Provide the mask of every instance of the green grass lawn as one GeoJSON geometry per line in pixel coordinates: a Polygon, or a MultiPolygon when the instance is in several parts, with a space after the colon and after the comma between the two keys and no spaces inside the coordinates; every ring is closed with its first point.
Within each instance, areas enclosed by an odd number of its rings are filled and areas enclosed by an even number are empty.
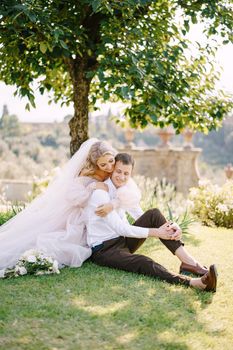
{"type": "MultiPolygon", "coordinates": [[[[214,262],[218,265],[219,279],[217,294],[205,293],[188,288],[172,285],[146,277],[111,269],[98,267],[87,261],[81,268],[63,269],[60,275],[35,277],[31,276],[18,277],[14,279],[0,280],[0,349],[22,350],[65,349],[79,350],[118,349],[138,349],[145,350],[166,349],[181,350],[192,349],[233,350],[233,304],[232,299],[233,281],[231,269],[232,265],[233,230],[204,228],[200,226],[195,226],[190,235],[184,237],[187,248],[207,266],[214,262]]],[[[176,258],[167,251],[158,240],[149,239],[139,251],[147,254],[173,271],[178,271],[179,263],[176,258]]]]}

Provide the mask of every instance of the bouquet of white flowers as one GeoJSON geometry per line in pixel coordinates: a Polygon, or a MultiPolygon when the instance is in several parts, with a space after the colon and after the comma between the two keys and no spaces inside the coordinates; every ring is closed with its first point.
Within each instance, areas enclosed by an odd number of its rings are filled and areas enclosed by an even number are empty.
{"type": "Polygon", "coordinates": [[[0,278],[5,278],[16,277],[21,276],[27,274],[41,275],[54,273],[59,274],[60,272],[58,266],[58,262],[51,257],[46,256],[43,252],[31,249],[25,252],[20,258],[14,268],[10,269],[0,270],[0,278]]]}

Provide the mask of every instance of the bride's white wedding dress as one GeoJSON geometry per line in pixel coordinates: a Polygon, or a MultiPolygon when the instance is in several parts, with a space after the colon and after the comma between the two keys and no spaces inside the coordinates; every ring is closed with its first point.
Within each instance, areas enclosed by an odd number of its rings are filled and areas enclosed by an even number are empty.
{"type": "MultiPolygon", "coordinates": [[[[20,256],[28,249],[36,249],[41,251],[57,260],[60,265],[65,265],[75,267],[81,266],[84,261],[89,258],[91,254],[91,250],[87,245],[84,226],[83,209],[86,205],[93,190],[92,183],[97,180],[89,177],[78,176],[85,162],[90,149],[93,144],[99,140],[91,139],[84,143],[56,177],[49,185],[43,194],[39,196],[32,202],[21,212],[2,226],[0,228],[0,270],[15,266],[20,256]]],[[[117,191],[118,195],[117,205],[126,209],[132,207],[138,203],[140,195],[136,185],[132,179],[125,189],[122,188],[117,191]]]]}

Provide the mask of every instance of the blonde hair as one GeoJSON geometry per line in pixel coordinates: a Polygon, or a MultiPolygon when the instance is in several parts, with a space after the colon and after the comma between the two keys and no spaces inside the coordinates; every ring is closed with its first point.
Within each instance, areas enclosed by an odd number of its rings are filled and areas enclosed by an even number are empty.
{"type": "Polygon", "coordinates": [[[115,156],[117,152],[113,149],[111,145],[104,141],[98,141],[91,146],[86,162],[81,171],[82,176],[89,176],[94,174],[97,167],[97,162],[100,157],[107,155],[111,155],[115,156]]]}

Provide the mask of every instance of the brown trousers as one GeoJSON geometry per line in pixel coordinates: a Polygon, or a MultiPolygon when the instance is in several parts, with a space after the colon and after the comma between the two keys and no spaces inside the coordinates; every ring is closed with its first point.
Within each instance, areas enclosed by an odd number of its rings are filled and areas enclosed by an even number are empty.
{"type": "MultiPolygon", "coordinates": [[[[158,278],[173,284],[183,284],[189,286],[190,278],[178,274],[170,273],[167,269],[150,258],[146,256],[134,253],[143,243],[146,239],[124,237],[120,237],[103,242],[103,246],[97,251],[93,252],[90,258],[95,264],[123,270],[158,278]]],[[[153,228],[157,228],[164,224],[167,221],[158,209],[151,209],[144,213],[134,224],[135,226],[153,228]]],[[[163,244],[174,254],[177,248],[184,244],[180,241],[166,240],[160,239],[163,244]]]]}

